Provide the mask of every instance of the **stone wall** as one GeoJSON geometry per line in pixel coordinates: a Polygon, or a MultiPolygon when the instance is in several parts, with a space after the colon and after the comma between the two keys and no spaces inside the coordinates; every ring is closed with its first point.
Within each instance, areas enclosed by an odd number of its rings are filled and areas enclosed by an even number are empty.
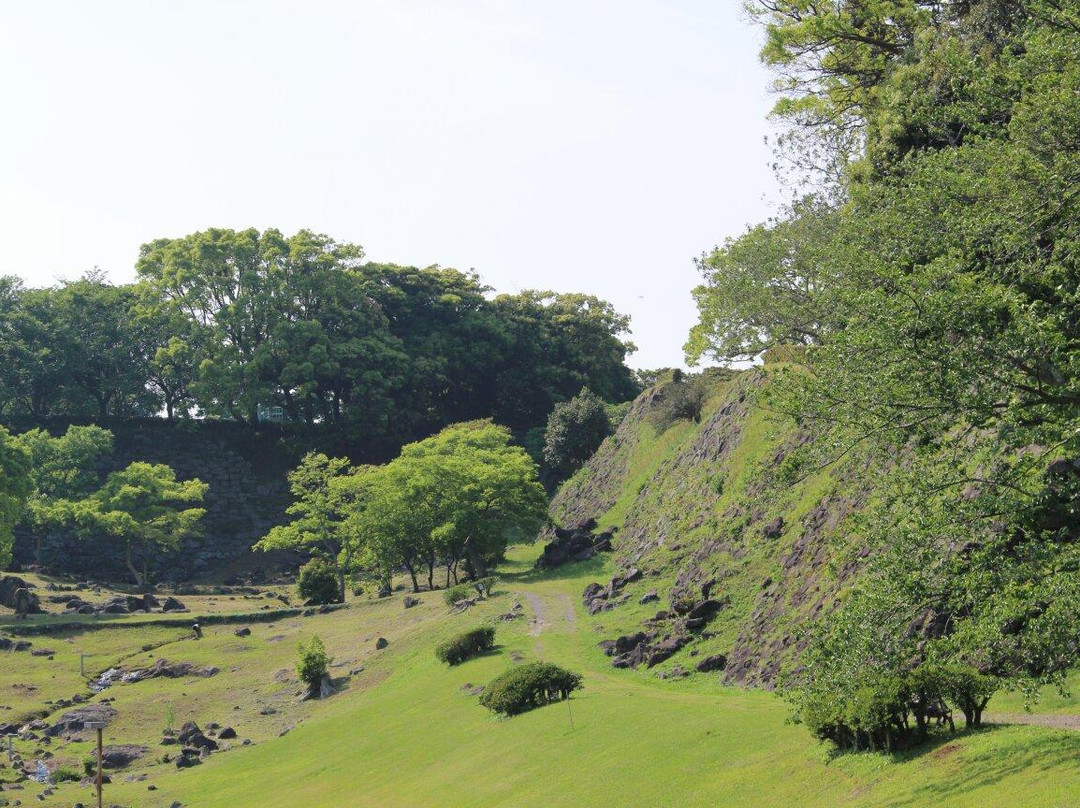
{"type": "MultiPolygon", "coordinates": [[[[204,503],[207,512],[202,521],[202,535],[185,541],[180,549],[161,556],[151,566],[158,581],[192,580],[213,571],[218,573],[254,560],[250,546],[276,524],[283,522],[289,500],[286,475],[304,453],[302,443],[284,432],[267,429],[254,430],[239,424],[219,423],[173,425],[163,421],[102,423],[115,434],[114,453],[101,473],[119,469],[134,461],[169,464],[181,479],[199,478],[210,485],[204,503]]],[[[129,577],[120,543],[107,538],[78,538],[69,532],[50,535],[43,539],[42,562],[49,570],[88,577],[121,579],[129,577]]],[[[15,558],[18,564],[32,564],[35,559],[37,538],[22,528],[16,533],[15,558]]],[[[67,422],[42,424],[56,435],[67,429],[67,422]]],[[[30,426],[16,425],[17,432],[30,426]]]]}

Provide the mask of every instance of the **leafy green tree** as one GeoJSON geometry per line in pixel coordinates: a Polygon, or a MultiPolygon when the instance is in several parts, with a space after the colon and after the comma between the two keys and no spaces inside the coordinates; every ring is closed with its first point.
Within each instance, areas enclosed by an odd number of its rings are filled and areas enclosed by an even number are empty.
{"type": "Polygon", "coordinates": [[[55,438],[43,429],[33,429],[19,436],[18,441],[29,453],[31,459],[33,490],[28,502],[24,520],[34,533],[36,540],[36,561],[41,564],[43,543],[50,534],[64,523],[70,512],[71,503],[87,498],[100,484],[102,475],[100,468],[102,462],[113,452],[113,434],[98,426],[69,426],[64,435],[55,438]]]}
{"type": "Polygon", "coordinates": [[[375,561],[384,576],[397,565],[405,566],[412,575],[414,590],[419,590],[419,572],[426,567],[429,587],[434,589],[434,570],[440,562],[446,567],[447,584],[452,575],[456,581],[458,563],[464,561],[474,577],[483,577],[489,565],[501,559],[509,542],[532,539],[546,517],[546,495],[538,480],[536,465],[523,449],[510,445],[510,431],[487,420],[449,426],[433,437],[405,446],[397,459],[372,473],[365,481],[369,498],[359,527],[369,539],[375,561]]]}
{"type": "Polygon", "coordinates": [[[197,479],[178,481],[173,470],[168,465],[133,462],[124,469],[110,473],[103,486],[85,499],[68,503],[70,516],[84,532],[102,533],[122,541],[125,546],[125,561],[137,586],[149,586],[149,560],[156,551],[176,548],[182,539],[195,533],[205,511],[201,508],[184,506],[201,502],[208,486],[197,479]],[[142,565],[141,571],[135,564],[137,556],[141,556],[142,565]]]}
{"type": "Polygon", "coordinates": [[[341,602],[339,588],[337,570],[321,558],[315,557],[301,567],[299,573],[297,582],[298,592],[301,598],[315,605],[341,602]]]}
{"type": "Polygon", "coordinates": [[[323,677],[327,675],[332,658],[327,654],[325,646],[321,638],[316,635],[306,644],[298,640],[298,654],[297,671],[300,678],[308,687],[309,695],[314,696],[318,695],[323,677]]]}
{"type": "Polygon", "coordinates": [[[543,450],[543,459],[554,481],[561,481],[568,477],[588,460],[612,430],[604,402],[586,387],[576,396],[568,402],[557,404],[548,419],[543,450]]]}
{"type": "Polygon", "coordinates": [[[309,453],[289,475],[289,485],[295,501],[285,511],[294,519],[287,524],[276,526],[252,548],[262,551],[286,549],[312,552],[334,568],[338,583],[338,602],[345,602],[346,576],[353,569],[363,550],[362,536],[356,529],[355,512],[363,509],[363,490],[356,485],[367,471],[367,467],[351,470],[346,459],[329,457],[320,453],[309,453]]]}
{"type": "Polygon", "coordinates": [[[31,461],[29,452],[0,425],[0,569],[4,569],[10,564],[14,525],[21,519],[24,505],[32,490],[31,461]]]}

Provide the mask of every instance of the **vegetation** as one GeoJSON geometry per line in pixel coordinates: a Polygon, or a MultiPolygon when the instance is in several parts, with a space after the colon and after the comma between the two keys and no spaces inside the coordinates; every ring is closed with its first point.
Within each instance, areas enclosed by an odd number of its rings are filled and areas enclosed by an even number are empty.
{"type": "Polygon", "coordinates": [[[611,432],[612,428],[604,402],[586,387],[580,393],[568,402],[557,404],[548,418],[545,434],[545,441],[542,453],[546,471],[552,483],[561,482],[582,466],[611,432]]]}
{"type": "MultiPolygon", "coordinates": [[[[875,554],[859,597],[849,599],[829,631],[816,635],[821,665],[847,671],[849,689],[871,713],[850,717],[868,727],[894,723],[904,702],[896,688],[912,665],[960,665],[1007,682],[1059,680],[1080,650],[1080,589],[1074,513],[1080,500],[1077,290],[1077,209],[1073,187],[1080,170],[1075,143],[1080,62],[1075,8],[1052,2],[933,4],[894,2],[809,4],[783,1],[755,7],[768,32],[763,59],[777,69],[783,97],[775,112],[793,125],[785,143],[796,163],[817,168],[815,192],[778,218],[715,250],[701,262],[706,283],[694,292],[702,316],[687,345],[688,357],[746,358],[782,344],[805,346],[800,365],[780,372],[769,403],[812,433],[820,465],[857,450],[873,457],[875,495],[859,524],[875,554]],[[877,648],[866,648],[863,633],[878,638],[877,648]]],[[[823,670],[808,670],[803,719],[817,715],[823,670]]]]}
{"type": "Polygon", "coordinates": [[[308,643],[298,642],[298,659],[296,667],[300,680],[308,686],[309,692],[317,693],[323,678],[327,673],[332,659],[327,653],[324,642],[319,636],[315,634],[308,643]]]}
{"type": "Polygon", "coordinates": [[[195,532],[205,511],[200,508],[183,506],[201,502],[208,486],[197,479],[178,481],[172,469],[168,465],[133,462],[124,469],[109,474],[103,486],[83,500],[66,503],[70,517],[82,531],[102,533],[123,542],[125,547],[125,561],[137,586],[149,587],[149,563],[154,553],[163,548],[175,548],[182,538],[195,532]],[[141,570],[134,564],[139,555],[142,562],[141,570]]]}
{"type": "Polygon", "coordinates": [[[21,517],[24,505],[32,490],[31,461],[28,452],[0,425],[0,568],[5,568],[10,562],[13,537],[13,528],[21,517]]]}
{"type": "Polygon", "coordinates": [[[437,645],[435,649],[435,655],[441,661],[449,665],[456,665],[481,654],[494,646],[495,631],[494,627],[480,627],[456,636],[437,645]]]}
{"type": "Polygon", "coordinates": [[[571,692],[582,687],[582,676],[550,663],[542,662],[532,662],[508,669],[489,683],[480,697],[480,704],[497,713],[512,716],[543,706],[554,700],[568,699],[571,692]]]}
{"type": "Polygon", "coordinates": [[[357,438],[384,437],[395,443],[434,432],[450,423],[490,416],[521,434],[544,423],[554,404],[571,399],[587,384],[608,402],[631,399],[638,389],[624,359],[634,347],[624,339],[629,321],[605,302],[588,295],[530,291],[488,299],[489,289],[473,274],[440,267],[417,268],[364,262],[362,248],[304,230],[287,237],[280,232],[215,228],[176,239],[159,239],[140,247],[137,284],[112,286],[99,271],[49,289],[26,289],[13,277],[0,278],[0,318],[7,326],[0,335],[0,418],[67,416],[137,418],[163,414],[170,420],[202,415],[255,425],[266,419],[357,438]]]}
{"type": "Polygon", "coordinates": [[[310,604],[319,605],[339,602],[343,602],[339,588],[337,570],[322,559],[317,557],[312,559],[300,568],[297,583],[298,595],[310,604]]]}

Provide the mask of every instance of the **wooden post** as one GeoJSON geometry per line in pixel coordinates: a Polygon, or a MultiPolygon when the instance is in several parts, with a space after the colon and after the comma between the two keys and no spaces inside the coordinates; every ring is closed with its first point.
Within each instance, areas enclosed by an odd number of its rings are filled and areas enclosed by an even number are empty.
{"type": "Polygon", "coordinates": [[[105,722],[95,721],[89,721],[84,724],[85,728],[95,729],[97,734],[97,766],[96,785],[98,801],[98,808],[103,808],[102,795],[103,778],[102,773],[103,749],[103,740],[102,735],[105,722]]]}

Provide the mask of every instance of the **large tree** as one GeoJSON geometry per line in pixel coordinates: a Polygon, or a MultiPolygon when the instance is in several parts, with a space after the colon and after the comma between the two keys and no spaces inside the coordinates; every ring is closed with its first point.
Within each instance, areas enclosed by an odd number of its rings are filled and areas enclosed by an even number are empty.
{"type": "Polygon", "coordinates": [[[31,463],[29,452],[0,425],[0,570],[5,568],[11,563],[11,551],[13,540],[13,528],[22,515],[25,502],[32,490],[31,463]]]}
{"type": "Polygon", "coordinates": [[[149,565],[153,556],[162,550],[175,549],[183,539],[196,533],[199,521],[205,513],[203,508],[188,506],[200,504],[209,486],[197,479],[182,481],[176,479],[175,473],[168,465],[133,462],[124,469],[110,473],[103,486],[85,499],[69,503],[70,516],[82,531],[93,534],[104,534],[124,543],[125,562],[137,586],[149,587],[149,565]],[[135,565],[141,559],[141,568],[135,565]]]}

